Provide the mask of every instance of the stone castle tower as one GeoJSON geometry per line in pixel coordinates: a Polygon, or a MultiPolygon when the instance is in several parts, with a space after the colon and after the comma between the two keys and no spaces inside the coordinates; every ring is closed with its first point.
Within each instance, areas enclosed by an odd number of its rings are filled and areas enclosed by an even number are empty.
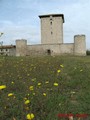
{"type": "Polygon", "coordinates": [[[85,35],[81,34],[83,35],[75,35],[74,38],[74,43],[63,43],[63,31],[64,15],[62,14],[51,14],[47,15],[41,15],[39,16],[41,23],[41,44],[33,45],[27,45],[27,40],[23,39],[19,40],[16,40],[16,56],[22,56],[39,55],[60,55],[65,54],[70,55],[85,56],[86,54],[86,39],[85,35]]]}
{"type": "Polygon", "coordinates": [[[44,44],[54,44],[63,43],[63,30],[64,16],[63,14],[51,14],[49,15],[41,15],[39,16],[41,20],[41,43],[44,44]]]}

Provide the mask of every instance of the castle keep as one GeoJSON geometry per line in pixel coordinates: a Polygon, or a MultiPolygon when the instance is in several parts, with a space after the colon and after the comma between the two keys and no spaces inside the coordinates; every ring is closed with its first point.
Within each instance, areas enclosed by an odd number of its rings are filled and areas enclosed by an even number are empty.
{"type": "MultiPolygon", "coordinates": [[[[64,15],[62,14],[52,14],[48,15],[41,15],[39,16],[41,23],[41,44],[31,45],[27,45],[27,40],[21,39],[23,40],[16,40],[16,47],[12,48],[15,49],[16,53],[15,55],[15,51],[13,55],[19,56],[23,56],[38,55],[60,55],[65,54],[76,55],[85,56],[86,54],[86,46],[85,35],[75,35],[74,38],[74,43],[63,43],[63,31],[64,15]]],[[[8,54],[9,56],[9,53],[8,54]]]]}

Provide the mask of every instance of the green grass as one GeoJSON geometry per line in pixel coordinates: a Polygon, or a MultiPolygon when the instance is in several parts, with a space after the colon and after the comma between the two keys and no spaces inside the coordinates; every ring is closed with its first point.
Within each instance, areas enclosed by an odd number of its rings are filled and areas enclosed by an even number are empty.
{"type": "MultiPolygon", "coordinates": [[[[90,58],[89,56],[85,57],[63,56],[44,56],[42,57],[0,57],[0,85],[6,85],[6,89],[0,90],[0,120],[15,120],[26,120],[26,115],[29,113],[33,113],[36,117],[32,120],[60,120],[58,119],[57,114],[65,113],[66,114],[70,113],[75,114],[90,114],[90,58]],[[23,99],[27,99],[31,101],[30,102],[29,104],[24,104],[25,100],[23,99]],[[31,86],[35,87],[32,91],[28,88],[31,86]],[[15,95],[8,97],[8,96],[9,93],[13,93],[15,95]],[[58,82],[58,86],[54,86],[55,81],[57,84],[58,82]],[[60,74],[56,71],[61,70],[60,74]],[[40,87],[37,83],[41,83],[40,87]],[[43,95],[43,93],[46,93],[46,96],[43,95]],[[65,67],[63,67],[59,65],[63,65],[65,67]],[[50,83],[45,83],[47,81],[50,83]],[[74,92],[76,93],[71,93],[74,92]]],[[[67,120],[63,118],[62,118],[62,120],[67,120]]]]}

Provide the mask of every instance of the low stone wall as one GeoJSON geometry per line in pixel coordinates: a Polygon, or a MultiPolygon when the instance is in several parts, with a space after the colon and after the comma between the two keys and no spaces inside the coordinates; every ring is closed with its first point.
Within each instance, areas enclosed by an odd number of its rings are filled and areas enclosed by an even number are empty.
{"type": "Polygon", "coordinates": [[[73,54],[73,48],[74,50],[73,46],[74,47],[73,43],[71,44],[72,43],[68,44],[46,44],[32,45],[27,45],[27,53],[26,54],[27,56],[32,55],[51,55],[62,54],[66,53],[64,54],[73,54]]]}
{"type": "Polygon", "coordinates": [[[69,54],[73,55],[74,53],[74,43],[64,43],[66,44],[62,44],[60,47],[60,50],[62,54],[69,54]]]}
{"type": "Polygon", "coordinates": [[[17,40],[16,43],[16,56],[23,56],[38,55],[56,55],[67,54],[74,55],[85,56],[86,54],[86,44],[85,35],[76,35],[74,38],[74,43],[58,43],[54,44],[56,43],[52,44],[43,44],[31,45],[27,45],[27,40],[17,40]]]}

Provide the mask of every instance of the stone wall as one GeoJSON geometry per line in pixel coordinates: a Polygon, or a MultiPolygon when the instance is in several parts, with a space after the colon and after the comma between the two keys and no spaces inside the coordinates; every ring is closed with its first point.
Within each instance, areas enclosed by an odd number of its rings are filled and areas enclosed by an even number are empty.
{"type": "Polygon", "coordinates": [[[43,44],[31,45],[27,45],[27,40],[17,40],[16,43],[16,56],[23,56],[38,55],[58,55],[65,54],[76,55],[85,56],[86,54],[86,48],[85,35],[76,35],[74,38],[74,43],[70,43],[58,44],[60,43],[54,44],[43,44]]]}
{"type": "Polygon", "coordinates": [[[64,20],[63,15],[59,14],[61,15],[56,14],[56,15],[51,14],[53,15],[48,15],[40,16],[41,20],[41,43],[44,44],[52,44],[59,43],[63,43],[63,24],[64,20]]]}
{"type": "Polygon", "coordinates": [[[16,40],[16,56],[26,56],[27,48],[27,40],[21,39],[22,40],[18,39],[20,40],[16,40]]]}
{"type": "Polygon", "coordinates": [[[74,54],[77,55],[81,55],[85,56],[86,54],[86,39],[85,35],[75,35],[74,38],[74,54]]]}
{"type": "Polygon", "coordinates": [[[27,45],[27,53],[28,57],[30,55],[54,55],[67,54],[73,54],[73,50],[74,46],[73,43],[71,44],[48,44],[50,45],[46,44],[43,44],[39,45],[41,44],[37,45],[27,45]]]}
{"type": "Polygon", "coordinates": [[[62,54],[69,54],[73,55],[74,53],[74,43],[64,43],[66,44],[62,44],[60,47],[60,50],[62,54]]]}
{"type": "Polygon", "coordinates": [[[9,55],[7,56],[16,56],[16,48],[11,48],[9,51],[9,55]]]}
{"type": "Polygon", "coordinates": [[[58,44],[60,43],[55,44],[57,43],[51,44],[43,44],[31,45],[27,45],[27,40],[16,40],[16,49],[11,49],[10,52],[10,56],[15,55],[15,51],[16,52],[16,56],[23,56],[38,55],[56,55],[67,54],[74,55],[85,56],[86,54],[86,39],[85,35],[75,35],[74,38],[74,43],[66,43],[58,44]]]}

